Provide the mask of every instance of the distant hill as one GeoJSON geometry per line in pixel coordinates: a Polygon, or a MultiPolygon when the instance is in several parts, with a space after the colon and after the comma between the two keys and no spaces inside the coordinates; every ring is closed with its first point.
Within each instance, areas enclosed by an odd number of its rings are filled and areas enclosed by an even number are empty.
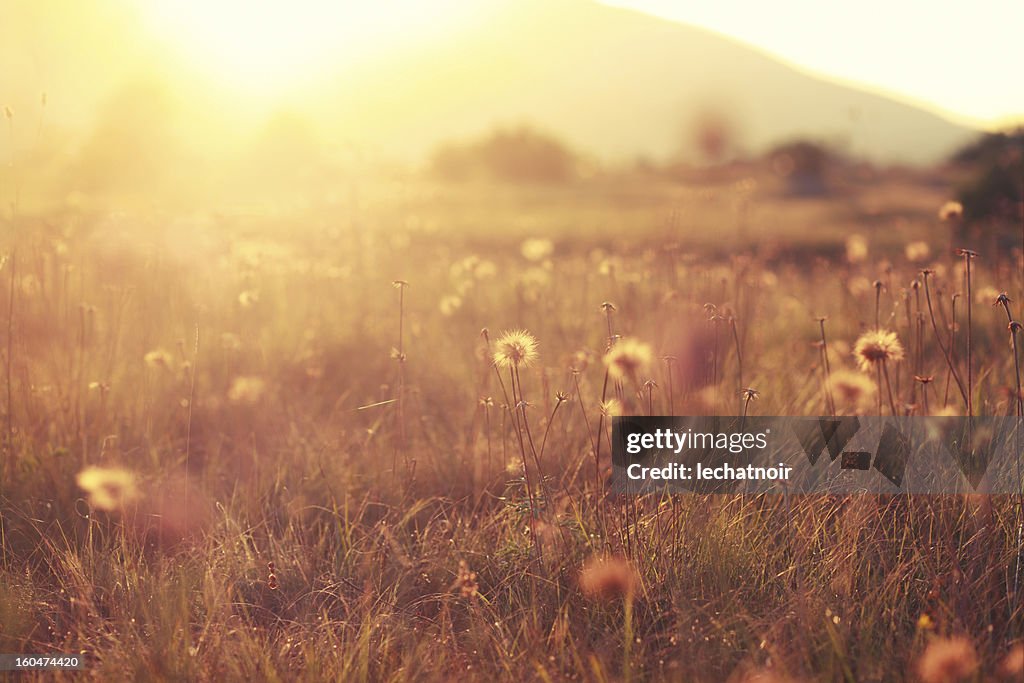
{"type": "Polygon", "coordinates": [[[426,142],[474,134],[494,125],[528,123],[563,138],[573,146],[604,158],[626,158],[640,155],[658,159],[697,156],[697,133],[718,121],[731,148],[757,153],[780,141],[807,137],[839,145],[847,151],[876,161],[927,164],[943,159],[976,133],[930,112],[861,90],[809,76],[746,45],[707,30],[587,0],[518,0],[499,4],[490,16],[445,43],[416,50],[388,64],[375,63],[337,83],[339,96],[331,108],[331,120],[365,130],[391,151],[420,149],[426,142]]]}
{"type": "MultiPolygon", "coordinates": [[[[751,47],[709,31],[588,0],[452,0],[426,31],[408,25],[398,45],[381,42],[376,55],[341,50],[342,62],[333,73],[305,74],[286,102],[269,99],[257,107],[195,63],[180,61],[145,32],[138,0],[102,0],[69,4],[59,0],[12,4],[0,28],[0,106],[10,104],[16,112],[14,138],[24,150],[34,146],[33,131],[42,128],[62,149],[74,149],[93,125],[110,128],[110,121],[95,121],[138,86],[168,87],[168,124],[155,120],[161,113],[149,106],[152,121],[139,119],[139,123],[165,129],[208,150],[262,129],[278,106],[309,121],[313,135],[342,149],[350,145],[404,160],[423,160],[443,141],[472,139],[499,127],[531,126],[598,160],[702,160],[708,153],[760,153],[780,142],[809,138],[875,161],[928,164],[944,158],[973,137],[974,132],[914,106],[807,75],[751,47]],[[41,90],[51,96],[44,116],[39,105],[41,90]]],[[[396,4],[394,23],[408,22],[396,4]]],[[[0,152],[6,156],[9,136],[2,135],[0,152]]]]}

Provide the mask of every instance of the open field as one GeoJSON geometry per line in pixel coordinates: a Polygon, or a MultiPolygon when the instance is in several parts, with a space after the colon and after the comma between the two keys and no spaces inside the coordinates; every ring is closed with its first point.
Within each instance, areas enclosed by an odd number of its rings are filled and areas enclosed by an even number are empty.
{"type": "Polygon", "coordinates": [[[1013,590],[1020,549],[1020,501],[1003,497],[702,497],[620,500],[604,494],[611,413],[826,415],[821,316],[831,374],[848,383],[834,397],[837,413],[964,414],[967,393],[977,414],[1014,415],[1018,385],[1004,307],[991,305],[1003,290],[1017,319],[1024,296],[1022,254],[984,252],[972,263],[970,296],[949,226],[935,218],[949,187],[915,176],[867,177],[819,199],[788,200],[765,171],[754,169],[700,184],[639,177],[599,178],[556,189],[452,187],[407,180],[347,185],[337,196],[308,201],[180,213],[162,208],[118,212],[80,199],[8,216],[1,277],[5,408],[0,575],[0,652],[85,652],[89,680],[853,680],[990,680],[1019,673],[1024,602],[1013,590]],[[890,365],[892,398],[856,367],[852,345],[875,323],[898,334],[906,357],[890,365]],[[654,350],[635,377],[609,383],[601,356],[620,336],[637,338],[654,350]],[[537,361],[506,368],[491,360],[505,330],[525,329],[539,341],[537,361]],[[936,330],[965,382],[971,336],[971,384],[963,394],[951,377],[936,330]],[[958,327],[949,333],[954,292],[958,327]]]}

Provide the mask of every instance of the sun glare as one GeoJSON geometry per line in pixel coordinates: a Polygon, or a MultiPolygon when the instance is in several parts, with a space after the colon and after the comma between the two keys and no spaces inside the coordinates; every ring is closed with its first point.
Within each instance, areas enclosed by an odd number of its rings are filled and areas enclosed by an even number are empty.
{"type": "Polygon", "coordinates": [[[168,45],[194,68],[229,86],[257,94],[272,95],[308,85],[320,78],[386,51],[393,51],[407,41],[428,36],[451,15],[456,3],[448,1],[398,0],[373,3],[347,0],[176,0],[143,5],[154,30],[168,45]]]}

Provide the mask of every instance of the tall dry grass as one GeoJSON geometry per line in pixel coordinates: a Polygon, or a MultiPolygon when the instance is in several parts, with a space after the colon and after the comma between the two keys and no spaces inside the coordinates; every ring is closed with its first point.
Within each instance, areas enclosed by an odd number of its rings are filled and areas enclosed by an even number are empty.
{"type": "MultiPolygon", "coordinates": [[[[565,196],[524,194],[511,204],[513,214],[538,213],[537,221],[487,234],[459,227],[471,211],[437,204],[432,195],[389,195],[356,211],[294,207],[270,217],[162,212],[132,216],[80,207],[21,217],[6,230],[5,296],[5,449],[3,466],[0,652],[85,652],[95,680],[830,680],[885,681],[945,675],[1012,676],[1024,613],[1020,592],[1021,502],[1013,497],[891,496],[675,496],[620,499],[608,495],[609,415],[619,412],[665,414],[1020,414],[1018,335],[1024,276],[1020,253],[983,253],[961,265],[954,254],[937,254],[925,265],[903,255],[914,230],[862,239],[872,258],[847,257],[843,231],[823,235],[815,221],[786,225],[780,246],[673,228],[585,229],[576,189],[565,196]],[[925,308],[900,294],[898,282],[915,282],[922,265],[925,308]],[[948,374],[957,389],[946,400],[918,378],[948,374]],[[944,316],[959,295],[968,309],[965,328],[944,316]]],[[[715,202],[665,189],[657,202],[683,202],[699,222],[715,202]]],[[[791,210],[767,194],[752,220],[791,210]]],[[[590,196],[623,221],[637,220],[630,208],[590,196]]],[[[937,245],[943,227],[921,219],[937,245]]]]}

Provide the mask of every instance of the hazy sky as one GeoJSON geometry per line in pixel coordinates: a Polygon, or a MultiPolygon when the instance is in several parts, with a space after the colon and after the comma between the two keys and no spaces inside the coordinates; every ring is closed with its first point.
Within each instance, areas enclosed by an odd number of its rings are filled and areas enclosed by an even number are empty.
{"type": "Polygon", "coordinates": [[[1024,118],[1024,88],[1020,88],[1020,68],[1024,65],[1024,40],[1020,39],[1024,21],[1024,0],[865,0],[833,2],[818,0],[773,0],[766,2],[747,0],[608,0],[608,4],[630,7],[709,28],[757,46],[796,65],[815,72],[866,85],[956,116],[969,122],[989,123],[1024,118]]]}

